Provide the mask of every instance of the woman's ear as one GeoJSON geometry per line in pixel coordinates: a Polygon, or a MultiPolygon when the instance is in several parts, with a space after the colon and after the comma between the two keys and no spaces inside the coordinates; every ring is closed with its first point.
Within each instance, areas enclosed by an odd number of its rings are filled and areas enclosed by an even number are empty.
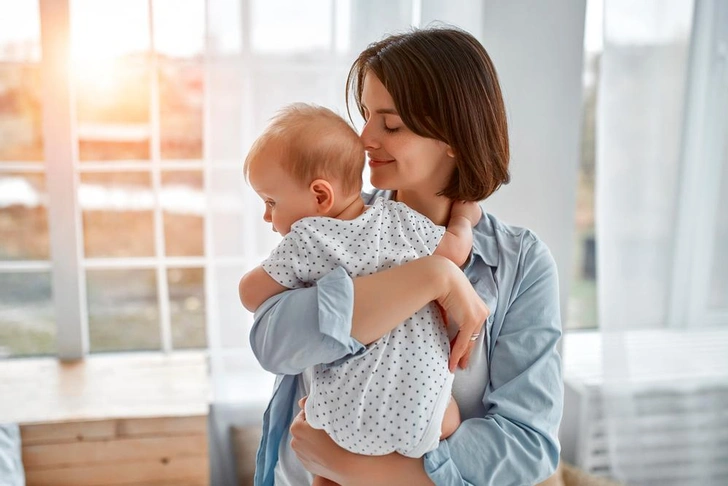
{"type": "Polygon", "coordinates": [[[455,158],[455,155],[453,149],[448,145],[446,145],[446,152],[447,156],[451,158],[455,158]]]}
{"type": "Polygon", "coordinates": [[[335,200],[334,190],[331,184],[327,181],[323,179],[317,179],[310,183],[309,189],[316,199],[317,208],[320,215],[324,215],[328,213],[334,205],[335,200]]]}

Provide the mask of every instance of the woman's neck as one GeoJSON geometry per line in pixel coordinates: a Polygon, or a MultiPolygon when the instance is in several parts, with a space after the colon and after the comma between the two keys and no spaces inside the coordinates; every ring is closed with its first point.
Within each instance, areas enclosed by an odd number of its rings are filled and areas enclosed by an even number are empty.
{"type": "Polygon", "coordinates": [[[403,191],[396,191],[395,196],[396,201],[404,203],[411,208],[427,217],[437,225],[446,226],[449,220],[452,203],[447,197],[430,194],[426,195],[417,192],[403,191]]]}

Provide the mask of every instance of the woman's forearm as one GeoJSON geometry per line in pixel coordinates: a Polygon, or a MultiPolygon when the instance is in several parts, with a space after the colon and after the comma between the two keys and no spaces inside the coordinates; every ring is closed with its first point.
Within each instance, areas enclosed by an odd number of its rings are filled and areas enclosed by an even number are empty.
{"type": "Polygon", "coordinates": [[[337,478],[339,483],[343,486],[388,486],[394,484],[408,484],[420,486],[432,485],[434,484],[425,471],[423,458],[412,458],[393,453],[383,456],[367,456],[348,453],[350,457],[343,466],[343,474],[337,478]]]}
{"type": "Polygon", "coordinates": [[[434,255],[421,258],[390,269],[354,279],[354,301],[351,336],[366,345],[374,342],[430,302],[438,299],[448,290],[451,276],[460,269],[444,257],[434,255]]]}

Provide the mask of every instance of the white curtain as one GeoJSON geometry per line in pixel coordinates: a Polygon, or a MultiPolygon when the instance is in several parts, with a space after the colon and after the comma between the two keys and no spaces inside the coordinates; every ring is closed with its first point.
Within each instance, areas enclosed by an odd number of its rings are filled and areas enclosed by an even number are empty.
{"type": "Polygon", "coordinates": [[[653,0],[649,1],[604,0],[604,48],[600,67],[598,101],[596,214],[598,266],[599,323],[603,341],[604,388],[601,402],[612,474],[629,485],[691,485],[728,484],[728,3],[720,1],[653,0]]]}
{"type": "Polygon", "coordinates": [[[309,102],[327,106],[346,116],[345,81],[351,63],[365,46],[389,33],[404,30],[413,25],[424,26],[436,19],[462,27],[479,37],[483,14],[481,2],[461,0],[446,3],[433,0],[314,0],[303,2],[296,0],[207,0],[205,157],[206,161],[205,185],[209,203],[206,221],[206,256],[211,264],[206,279],[208,302],[208,337],[213,388],[213,404],[210,423],[212,484],[235,484],[235,466],[231,452],[230,425],[258,424],[272,392],[273,377],[262,371],[251,353],[247,340],[252,318],[240,305],[237,294],[237,282],[244,272],[258,264],[279,239],[262,220],[263,205],[243,180],[242,165],[247,149],[277,109],[290,102],[309,102]]]}

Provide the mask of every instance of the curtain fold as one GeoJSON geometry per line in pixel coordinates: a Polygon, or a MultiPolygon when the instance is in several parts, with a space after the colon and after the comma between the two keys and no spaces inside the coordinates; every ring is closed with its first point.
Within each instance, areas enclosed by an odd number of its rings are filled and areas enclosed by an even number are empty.
{"type": "Polygon", "coordinates": [[[720,45],[721,26],[715,19],[725,15],[719,1],[652,1],[606,0],[604,4],[604,48],[601,60],[598,97],[596,203],[599,321],[601,333],[604,384],[602,391],[603,420],[612,474],[629,485],[689,485],[726,484],[728,477],[728,357],[728,321],[703,305],[705,298],[693,290],[721,286],[723,281],[707,284],[707,272],[691,272],[692,267],[722,265],[728,250],[722,218],[709,218],[699,231],[690,231],[691,224],[706,214],[722,215],[727,208],[719,206],[718,197],[705,197],[709,182],[725,180],[728,161],[725,150],[728,130],[709,140],[694,125],[707,121],[725,127],[725,61],[711,55],[720,45]],[[697,148],[717,147],[716,164],[696,155],[697,148]],[[700,106],[700,98],[710,87],[712,99],[700,106]],[[691,173],[701,182],[689,185],[691,173]],[[692,311],[676,316],[684,306],[692,311]]]}

